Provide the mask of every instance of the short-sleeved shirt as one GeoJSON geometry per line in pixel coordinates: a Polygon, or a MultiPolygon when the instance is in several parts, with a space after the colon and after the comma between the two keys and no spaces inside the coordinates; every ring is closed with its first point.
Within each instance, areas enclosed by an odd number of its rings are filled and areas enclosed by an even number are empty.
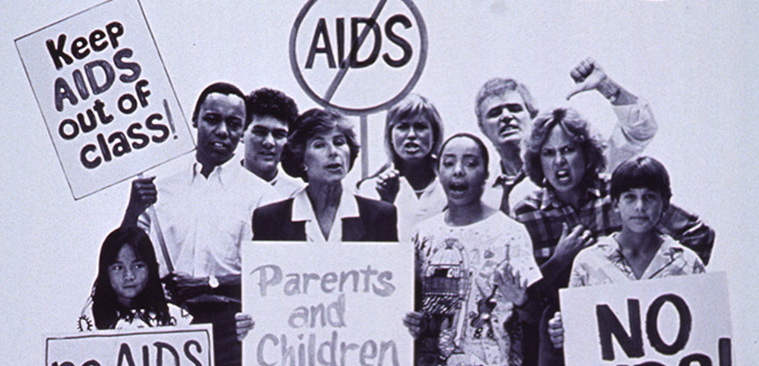
{"type": "Polygon", "coordinates": [[[417,253],[417,270],[422,282],[422,311],[441,319],[440,333],[437,337],[438,347],[419,350],[423,353],[439,352],[449,365],[457,365],[461,363],[468,365],[512,365],[521,363],[521,346],[515,355],[514,342],[521,345],[521,339],[514,339],[520,334],[507,331],[506,323],[512,315],[513,302],[496,289],[495,271],[502,271],[507,262],[529,285],[540,279],[541,275],[532,255],[529,238],[523,226],[498,210],[483,220],[464,226],[450,226],[445,221],[445,212],[419,223],[413,240],[417,253]]]}
{"type": "Polygon", "coordinates": [[[680,245],[667,235],[662,236],[662,243],[646,269],[640,279],[636,277],[631,267],[625,258],[614,235],[603,237],[598,239],[597,243],[581,251],[576,257],[572,267],[569,286],[574,287],[591,286],[666,277],[704,273],[705,269],[704,264],[693,251],[680,245]]]}

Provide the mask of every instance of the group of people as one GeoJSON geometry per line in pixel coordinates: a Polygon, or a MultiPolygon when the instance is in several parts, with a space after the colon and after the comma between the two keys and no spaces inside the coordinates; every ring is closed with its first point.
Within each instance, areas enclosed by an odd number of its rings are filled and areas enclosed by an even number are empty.
{"type": "Polygon", "coordinates": [[[479,129],[498,154],[500,172],[489,172],[490,158],[485,142],[474,134],[458,133],[445,138],[442,118],[432,103],[420,95],[411,94],[387,111],[384,142],[389,161],[354,187],[344,182],[361,148],[352,127],[340,112],[315,108],[299,114],[295,102],[281,92],[261,88],[247,96],[232,84],[214,83],[200,93],[191,120],[198,133],[194,164],[167,177],[134,179],[122,225],[107,237],[101,250],[99,271],[90,300],[78,323],[81,330],[213,323],[216,365],[239,365],[241,361],[240,339],[253,327],[256,314],[240,314],[240,246],[248,240],[281,240],[323,243],[347,241],[397,241],[414,243],[416,251],[416,301],[403,321],[416,341],[414,358],[416,365],[562,365],[563,332],[558,304],[559,288],[704,272],[714,241],[714,232],[695,215],[669,203],[671,193],[667,171],[656,159],[639,156],[658,128],[647,103],[613,81],[593,60],[587,59],[569,72],[577,86],[568,97],[583,91],[596,90],[611,103],[619,122],[608,141],[602,141],[578,112],[566,107],[539,113],[526,86],[512,79],[497,78],[486,82],[476,96],[475,113],[479,129]],[[244,159],[234,157],[238,142],[244,143],[244,159]]]}

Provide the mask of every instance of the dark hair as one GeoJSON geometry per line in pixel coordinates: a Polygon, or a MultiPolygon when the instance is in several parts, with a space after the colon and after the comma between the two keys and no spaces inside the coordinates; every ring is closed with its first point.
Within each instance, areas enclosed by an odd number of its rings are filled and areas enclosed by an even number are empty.
{"type": "Polygon", "coordinates": [[[642,156],[622,163],[612,172],[610,193],[613,200],[618,200],[621,194],[634,188],[646,188],[659,193],[664,201],[666,207],[669,203],[670,199],[672,195],[669,176],[667,171],[663,164],[654,158],[642,156]]]}
{"type": "Polygon", "coordinates": [[[280,91],[267,88],[261,88],[254,91],[245,98],[247,111],[244,129],[247,130],[254,116],[262,117],[269,116],[286,123],[289,127],[298,116],[298,109],[296,104],[292,98],[280,91]]]}
{"type": "MultiPolygon", "coordinates": [[[[235,95],[240,97],[244,102],[246,99],[244,93],[237,87],[229,83],[223,82],[217,82],[207,86],[200,94],[196,102],[193,113],[192,118],[193,123],[197,122],[197,118],[200,111],[200,107],[204,102],[209,94],[215,93],[219,93],[225,95],[235,95]]],[[[247,102],[246,105],[246,116],[249,114],[247,108],[247,102]]]]}
{"type": "Polygon", "coordinates": [[[489,171],[489,153],[486,146],[480,138],[472,134],[464,132],[460,132],[448,137],[442,145],[440,151],[441,157],[448,143],[454,139],[459,138],[467,138],[473,141],[479,147],[483,161],[486,173],[490,172],[489,171]]]}
{"type": "Polygon", "coordinates": [[[359,145],[352,127],[342,115],[336,111],[315,108],[307,111],[300,115],[293,124],[293,128],[289,133],[287,142],[284,147],[281,160],[282,166],[286,173],[294,177],[299,177],[307,182],[308,179],[303,165],[304,161],[305,149],[308,141],[315,135],[334,129],[336,129],[343,134],[346,138],[350,153],[349,170],[352,168],[359,151],[359,145]]]}
{"type": "Polygon", "coordinates": [[[591,132],[589,124],[581,115],[571,108],[558,108],[548,112],[542,113],[535,119],[531,135],[525,142],[526,149],[524,155],[525,172],[536,185],[543,187],[545,178],[541,163],[541,150],[553,128],[558,126],[576,143],[584,158],[585,170],[583,181],[586,186],[591,186],[593,181],[597,179],[599,173],[605,169],[606,161],[604,154],[604,143],[599,136],[591,132]]]}
{"type": "Polygon", "coordinates": [[[147,234],[137,227],[121,227],[108,234],[101,247],[99,259],[98,274],[93,287],[93,315],[97,329],[112,329],[118,321],[118,312],[124,313],[130,310],[125,308],[118,302],[116,294],[111,285],[109,275],[109,266],[115,262],[122,247],[127,246],[131,247],[136,257],[145,262],[148,269],[148,277],[145,289],[134,298],[132,305],[132,309],[144,309],[156,314],[159,324],[168,325],[171,320],[161,284],[154,249],[151,241],[147,234]]]}
{"type": "Polygon", "coordinates": [[[477,117],[478,123],[481,123],[483,116],[480,108],[485,99],[492,96],[501,96],[508,92],[517,91],[523,99],[525,106],[531,118],[535,118],[539,111],[536,107],[533,99],[529,91],[524,84],[518,82],[511,78],[493,78],[485,83],[478,92],[475,105],[475,113],[477,117]]]}

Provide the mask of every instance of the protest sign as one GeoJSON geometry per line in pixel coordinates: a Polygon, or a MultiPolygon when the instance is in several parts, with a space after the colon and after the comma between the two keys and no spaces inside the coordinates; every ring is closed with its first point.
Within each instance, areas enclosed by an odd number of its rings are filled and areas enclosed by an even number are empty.
{"type": "Polygon", "coordinates": [[[427,45],[427,31],[421,14],[411,0],[381,0],[373,2],[333,1],[308,1],[299,12],[292,29],[290,39],[290,61],[293,72],[299,84],[312,99],[324,107],[332,107],[348,114],[367,114],[387,108],[403,98],[414,86],[420,77],[426,61],[427,45]],[[382,83],[374,83],[369,80],[382,80],[382,83]]]}
{"type": "Polygon", "coordinates": [[[727,366],[732,365],[730,316],[726,277],[724,273],[716,273],[640,281],[622,284],[564,289],[560,291],[563,324],[565,333],[564,350],[566,366],[592,365],[704,365],[727,366]]]}
{"type": "Polygon", "coordinates": [[[45,366],[90,366],[113,365],[134,365],[149,366],[174,365],[213,366],[213,356],[212,331],[210,323],[185,327],[171,327],[147,328],[131,331],[110,330],[78,333],[72,335],[47,337],[45,343],[45,366]]]}
{"type": "Polygon", "coordinates": [[[243,312],[253,315],[256,325],[243,342],[243,361],[246,366],[281,365],[411,365],[412,339],[402,323],[403,316],[413,309],[413,247],[408,244],[364,243],[347,243],[326,245],[254,242],[243,247],[243,312]]]}
{"type": "Polygon", "coordinates": [[[194,146],[191,134],[139,3],[135,0],[112,0],[93,7],[17,39],[16,46],[57,154],[75,200],[81,198],[192,150],[194,146]]]}

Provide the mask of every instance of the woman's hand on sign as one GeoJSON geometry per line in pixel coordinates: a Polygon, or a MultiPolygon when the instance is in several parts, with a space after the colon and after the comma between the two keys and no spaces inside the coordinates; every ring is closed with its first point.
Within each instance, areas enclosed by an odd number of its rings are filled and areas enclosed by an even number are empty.
{"type": "Polygon", "coordinates": [[[556,312],[553,318],[548,321],[548,326],[547,331],[554,348],[558,349],[563,348],[564,337],[564,333],[562,321],[560,312],[556,312]]]}
{"type": "Polygon", "coordinates": [[[250,331],[254,328],[255,324],[250,314],[240,313],[236,313],[235,316],[237,338],[240,342],[245,338],[249,331],[250,331]]]}
{"type": "Polygon", "coordinates": [[[155,176],[151,177],[139,178],[132,181],[129,202],[121,225],[127,227],[136,226],[138,217],[151,205],[157,202],[157,190],[153,181],[155,176]]]}
{"type": "Polygon", "coordinates": [[[400,188],[399,177],[400,175],[398,171],[394,169],[388,169],[388,170],[379,175],[377,180],[376,189],[381,199],[386,202],[390,203],[394,203],[400,188]]]}
{"type": "Polygon", "coordinates": [[[416,339],[425,331],[428,325],[429,321],[425,316],[423,312],[410,312],[406,314],[403,320],[403,323],[408,329],[413,338],[416,339]]]}

